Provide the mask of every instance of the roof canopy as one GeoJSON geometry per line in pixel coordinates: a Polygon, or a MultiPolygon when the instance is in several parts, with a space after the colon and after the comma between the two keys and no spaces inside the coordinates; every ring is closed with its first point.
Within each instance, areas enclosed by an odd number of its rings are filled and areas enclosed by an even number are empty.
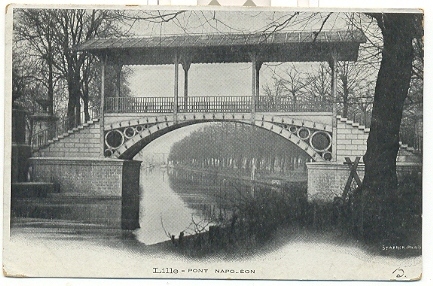
{"type": "Polygon", "coordinates": [[[183,60],[187,60],[193,63],[232,63],[251,62],[251,53],[258,53],[258,59],[263,62],[298,62],[329,61],[333,52],[339,61],[357,61],[359,44],[366,42],[366,36],[360,31],[347,31],[295,32],[282,32],[251,34],[191,34],[156,37],[104,38],[90,40],[76,47],[77,51],[88,51],[98,56],[107,55],[109,62],[126,65],[152,65],[173,64],[176,52],[183,60]]]}

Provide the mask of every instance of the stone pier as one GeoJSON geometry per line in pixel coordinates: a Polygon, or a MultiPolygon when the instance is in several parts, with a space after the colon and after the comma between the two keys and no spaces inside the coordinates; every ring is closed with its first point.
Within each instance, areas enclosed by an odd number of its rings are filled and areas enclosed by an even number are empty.
{"type": "Polygon", "coordinates": [[[139,189],[140,161],[97,158],[74,158],[34,157],[29,159],[31,180],[35,182],[51,182],[55,184],[60,192],[50,199],[68,205],[67,210],[74,213],[69,213],[68,217],[75,217],[77,221],[114,228],[132,230],[139,227],[139,189]]]}
{"type": "MultiPolygon", "coordinates": [[[[312,202],[324,203],[333,202],[335,196],[342,196],[344,188],[350,173],[350,167],[340,162],[312,162],[307,163],[308,175],[308,187],[307,191],[308,201],[312,202]]],[[[416,162],[397,162],[397,174],[399,179],[400,179],[407,175],[415,173],[421,175],[421,164],[416,162]]],[[[363,180],[365,169],[365,165],[361,163],[357,167],[357,172],[361,180],[363,180]]]]}

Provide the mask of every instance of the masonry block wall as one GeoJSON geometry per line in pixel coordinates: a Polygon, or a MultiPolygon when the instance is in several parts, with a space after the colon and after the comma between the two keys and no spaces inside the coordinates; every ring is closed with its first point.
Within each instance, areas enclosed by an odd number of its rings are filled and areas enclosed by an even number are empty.
{"type": "MultiPolygon", "coordinates": [[[[334,197],[338,196],[341,197],[348,178],[350,173],[349,166],[340,163],[324,162],[312,162],[307,163],[308,175],[308,186],[307,193],[308,201],[312,202],[325,203],[333,202],[334,197]]],[[[420,178],[422,170],[422,166],[416,162],[398,162],[396,168],[399,181],[403,180],[408,176],[416,175],[420,178]]],[[[362,182],[365,172],[365,164],[360,164],[357,169],[358,175],[362,182]]],[[[356,185],[356,184],[352,181],[352,191],[356,185]]]]}
{"type": "Polygon", "coordinates": [[[38,157],[56,157],[89,158],[97,158],[101,156],[101,141],[100,126],[99,122],[96,122],[84,127],[83,129],[76,129],[63,138],[61,137],[40,150],[34,153],[33,156],[38,157]]]}
{"type": "MultiPolygon", "coordinates": [[[[105,225],[111,227],[126,229],[135,229],[140,226],[138,225],[139,207],[139,185],[140,161],[109,159],[71,158],[30,158],[30,162],[33,181],[48,182],[56,183],[59,187],[60,192],[58,195],[62,202],[68,201],[82,206],[83,202],[97,202],[98,210],[92,212],[90,203],[82,210],[88,212],[84,218],[89,222],[105,225]]],[[[71,211],[77,209],[75,206],[71,211]]]]}
{"type": "MultiPolygon", "coordinates": [[[[319,163],[307,163],[308,175],[308,184],[307,191],[308,201],[321,202],[333,202],[334,197],[342,195],[345,185],[350,173],[349,166],[343,164],[323,163],[319,163]]],[[[357,170],[357,172],[361,180],[363,180],[364,174],[364,166],[360,165],[357,170]]]]}
{"type": "Polygon", "coordinates": [[[352,161],[357,157],[361,157],[361,160],[367,149],[367,140],[369,133],[369,128],[366,128],[363,126],[341,117],[337,116],[337,130],[336,162],[344,162],[346,157],[350,157],[352,161]]]}

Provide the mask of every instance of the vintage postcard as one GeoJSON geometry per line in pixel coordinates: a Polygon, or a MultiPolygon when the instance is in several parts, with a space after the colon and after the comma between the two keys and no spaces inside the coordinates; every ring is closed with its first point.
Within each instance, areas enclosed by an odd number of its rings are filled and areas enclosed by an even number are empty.
{"type": "Polygon", "coordinates": [[[248,7],[228,8],[213,0],[205,7],[7,6],[5,108],[5,148],[3,274],[12,277],[68,277],[285,280],[420,280],[422,275],[422,199],[424,16],[421,10],[312,10],[260,7],[246,1],[248,7]]]}

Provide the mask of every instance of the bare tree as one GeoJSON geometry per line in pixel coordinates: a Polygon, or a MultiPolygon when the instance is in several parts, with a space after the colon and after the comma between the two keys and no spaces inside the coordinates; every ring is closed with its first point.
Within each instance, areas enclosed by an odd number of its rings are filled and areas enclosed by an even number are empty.
{"type": "Polygon", "coordinates": [[[47,83],[48,99],[51,103],[49,112],[53,115],[55,81],[56,77],[66,82],[68,94],[67,117],[69,121],[69,127],[73,127],[80,123],[81,101],[84,105],[85,120],[89,120],[89,87],[94,75],[97,59],[87,53],[79,53],[72,48],[83,42],[98,36],[121,35],[118,14],[108,10],[57,9],[19,9],[16,13],[16,21],[14,27],[17,37],[27,45],[27,50],[42,61],[47,68],[47,83]]]}

